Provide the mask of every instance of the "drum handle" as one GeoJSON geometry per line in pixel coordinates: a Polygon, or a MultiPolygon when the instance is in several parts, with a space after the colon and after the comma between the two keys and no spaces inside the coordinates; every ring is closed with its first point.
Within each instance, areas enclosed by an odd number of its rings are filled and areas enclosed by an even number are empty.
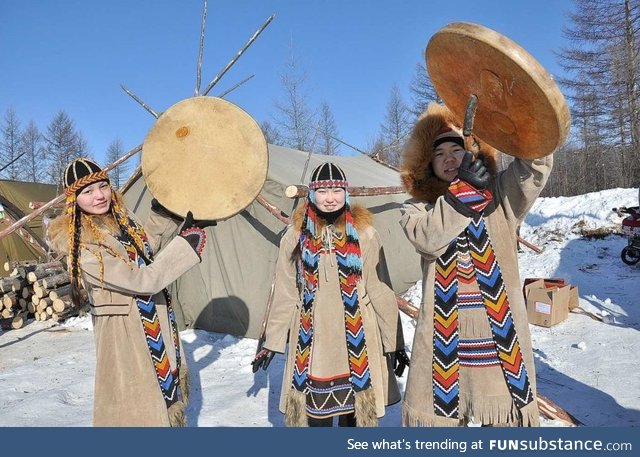
{"type": "Polygon", "coordinates": [[[465,138],[472,135],[476,110],[477,109],[478,97],[473,93],[469,98],[469,100],[466,107],[463,126],[463,134],[465,138]]]}

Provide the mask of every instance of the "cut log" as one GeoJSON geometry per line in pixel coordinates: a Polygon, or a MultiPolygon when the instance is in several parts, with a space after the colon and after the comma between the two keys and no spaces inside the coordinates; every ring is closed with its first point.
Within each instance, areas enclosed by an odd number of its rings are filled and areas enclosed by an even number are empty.
{"type": "Polygon", "coordinates": [[[27,306],[27,300],[24,298],[19,298],[18,301],[18,308],[21,310],[26,310],[27,306]]]}
{"type": "Polygon", "coordinates": [[[8,272],[20,266],[34,265],[38,263],[38,261],[36,260],[27,260],[25,261],[8,261],[4,263],[4,269],[7,273],[8,272]]]}
{"type": "Polygon", "coordinates": [[[40,299],[40,300],[36,308],[37,312],[42,312],[46,310],[46,308],[52,306],[52,300],[48,297],[47,297],[40,299]]]}
{"type": "Polygon", "coordinates": [[[56,266],[52,266],[45,268],[35,270],[27,274],[27,279],[29,283],[33,283],[38,280],[51,276],[57,275],[66,271],[58,261],[56,266]]]}
{"type": "Polygon", "coordinates": [[[28,284],[27,280],[19,277],[16,277],[13,281],[11,289],[11,291],[16,292],[21,292],[23,287],[24,287],[28,284]]]}
{"type": "Polygon", "coordinates": [[[35,304],[32,302],[28,302],[27,305],[27,311],[31,314],[35,313],[36,311],[36,304],[35,304]]]}
{"type": "Polygon", "coordinates": [[[30,299],[34,292],[33,291],[33,287],[30,285],[28,286],[23,287],[21,294],[22,298],[26,299],[30,299]]]}
{"type": "Polygon", "coordinates": [[[43,321],[47,320],[49,317],[45,310],[44,311],[39,313],[40,317],[40,320],[43,321]]]}
{"type": "Polygon", "coordinates": [[[2,299],[4,306],[4,308],[10,309],[14,307],[18,304],[18,297],[17,297],[15,292],[7,292],[9,293],[5,293],[2,299]]]}
{"type": "Polygon", "coordinates": [[[65,272],[53,276],[42,278],[42,284],[45,289],[52,289],[69,283],[69,275],[65,272]]]}
{"type": "Polygon", "coordinates": [[[27,314],[26,312],[22,312],[20,313],[19,313],[12,319],[11,326],[12,329],[17,329],[21,328],[26,324],[27,320],[27,314]]]}
{"type": "Polygon", "coordinates": [[[33,296],[32,294],[31,300],[34,305],[38,305],[41,298],[34,294],[33,296]]]}
{"type": "Polygon", "coordinates": [[[13,281],[16,279],[13,277],[9,277],[5,278],[0,279],[0,291],[5,293],[10,292],[12,291],[13,281]]]}
{"type": "Polygon", "coordinates": [[[3,309],[0,313],[0,314],[2,317],[3,318],[13,318],[14,316],[15,315],[13,310],[9,309],[3,309]]]}
{"type": "Polygon", "coordinates": [[[48,296],[54,300],[62,297],[69,296],[71,292],[71,286],[72,285],[68,284],[59,287],[50,291],[48,296]]]}
{"type": "Polygon", "coordinates": [[[57,313],[62,313],[66,310],[68,310],[72,308],[71,298],[68,296],[60,298],[56,298],[52,300],[52,306],[53,310],[57,313]]]}

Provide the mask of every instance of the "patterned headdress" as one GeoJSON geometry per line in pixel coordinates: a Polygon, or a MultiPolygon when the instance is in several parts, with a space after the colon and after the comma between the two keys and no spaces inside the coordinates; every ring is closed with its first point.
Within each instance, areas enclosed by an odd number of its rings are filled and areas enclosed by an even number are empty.
{"type": "Polygon", "coordinates": [[[315,204],[315,194],[317,189],[327,187],[347,188],[348,184],[345,174],[337,165],[328,162],[320,165],[313,171],[309,185],[309,192],[305,207],[305,216],[302,224],[299,245],[301,254],[298,269],[300,287],[303,299],[300,325],[296,350],[296,363],[292,384],[294,389],[303,392],[307,390],[309,356],[313,339],[313,310],[317,289],[320,254],[327,249],[334,251],[337,261],[341,294],[344,307],[346,341],[349,359],[351,385],[355,393],[368,389],[371,384],[366,345],[358,297],[357,285],[362,276],[362,263],[359,239],[351,212],[348,191],[345,197],[345,234],[332,234],[329,248],[323,242],[323,234],[317,233],[317,221],[319,217],[315,204]]]}

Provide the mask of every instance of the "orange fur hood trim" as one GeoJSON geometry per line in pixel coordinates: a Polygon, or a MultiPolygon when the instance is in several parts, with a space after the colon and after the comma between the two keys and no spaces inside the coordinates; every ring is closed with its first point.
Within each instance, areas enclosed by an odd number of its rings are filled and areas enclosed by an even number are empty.
{"type": "MultiPolygon", "coordinates": [[[[446,127],[452,127],[458,130],[462,129],[461,122],[454,118],[453,114],[447,107],[432,102],[416,123],[402,155],[401,171],[400,173],[403,184],[408,193],[418,200],[434,203],[437,198],[445,194],[450,184],[435,176],[431,164],[434,157],[433,141],[441,130],[446,127]]],[[[482,157],[491,175],[495,176],[497,171],[496,157],[497,153],[496,149],[472,136],[471,138],[465,140],[466,148],[478,156],[482,157]]]]}

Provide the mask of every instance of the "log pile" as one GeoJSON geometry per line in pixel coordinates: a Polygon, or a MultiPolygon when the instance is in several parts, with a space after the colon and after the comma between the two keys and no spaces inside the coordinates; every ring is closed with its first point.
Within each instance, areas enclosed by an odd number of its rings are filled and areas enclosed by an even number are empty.
{"type": "MultiPolygon", "coordinates": [[[[70,296],[70,287],[68,274],[60,261],[41,263],[34,261],[24,261],[22,262],[8,262],[4,264],[5,271],[9,272],[9,276],[0,279],[0,328],[6,330],[22,328],[26,324],[28,319],[62,321],[72,316],[84,315],[87,309],[86,305],[79,308],[73,305],[70,296]]],[[[82,296],[86,298],[86,293],[82,296]]]]}

